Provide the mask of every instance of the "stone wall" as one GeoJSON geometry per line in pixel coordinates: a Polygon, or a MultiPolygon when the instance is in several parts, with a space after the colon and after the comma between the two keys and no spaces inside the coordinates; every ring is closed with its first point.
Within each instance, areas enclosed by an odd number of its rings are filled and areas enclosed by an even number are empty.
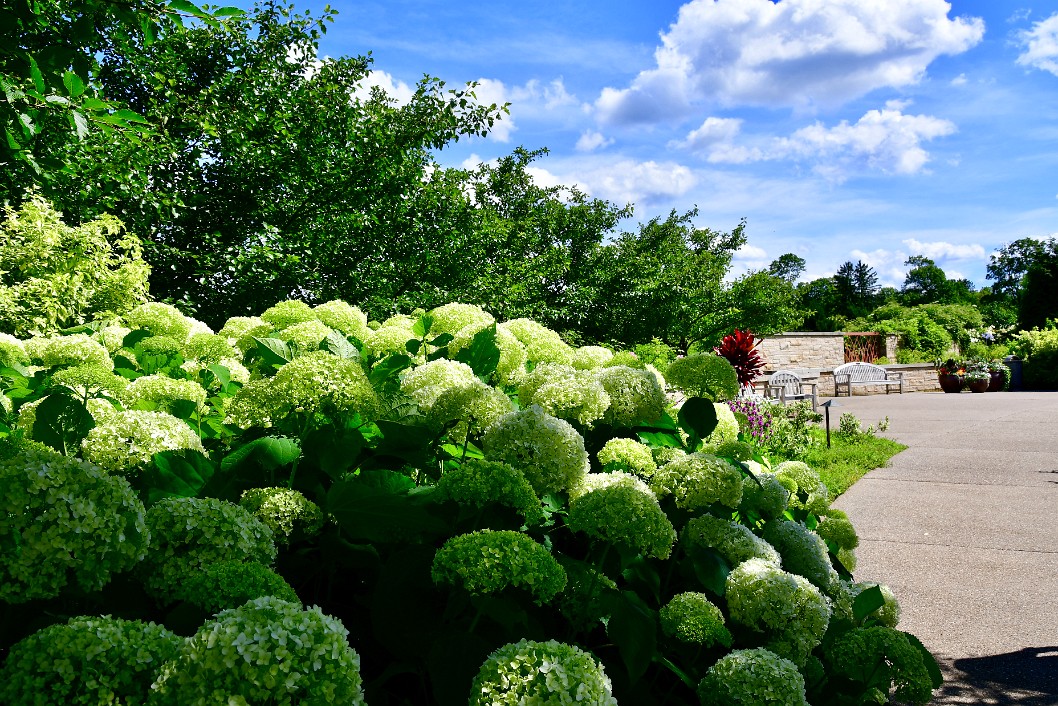
{"type": "Polygon", "coordinates": [[[832,369],[844,363],[844,335],[840,332],[797,332],[772,335],[764,338],[759,347],[767,371],[771,372],[783,369],[832,369]]]}
{"type": "MultiPolygon", "coordinates": [[[[905,381],[904,392],[927,392],[940,391],[937,373],[933,365],[927,364],[896,364],[880,366],[889,371],[902,372],[905,381]]],[[[833,368],[820,371],[818,379],[810,381],[819,383],[818,394],[822,396],[834,396],[834,387],[833,368]]],[[[878,394],[885,394],[886,385],[852,385],[852,391],[853,395],[878,394]]],[[[896,394],[897,387],[893,386],[889,388],[891,394],[896,394]]]]}

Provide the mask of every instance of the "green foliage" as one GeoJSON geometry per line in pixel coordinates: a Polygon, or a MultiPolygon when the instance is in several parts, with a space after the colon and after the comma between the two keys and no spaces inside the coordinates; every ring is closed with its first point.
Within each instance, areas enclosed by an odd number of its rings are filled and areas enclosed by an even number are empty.
{"type": "Polygon", "coordinates": [[[1021,331],[1011,343],[1011,352],[1025,361],[1023,371],[1025,385],[1031,388],[1044,389],[1058,389],[1058,328],[1049,327],[1044,329],[1034,329],[1030,331],[1021,331]]]}
{"type": "Polygon", "coordinates": [[[149,269],[143,260],[139,239],[123,230],[122,224],[113,217],[105,216],[77,227],[66,226],[58,212],[47,201],[32,195],[18,210],[7,208],[0,231],[0,331],[20,336],[52,334],[63,328],[83,324],[94,319],[124,313],[146,300],[149,269]]]}

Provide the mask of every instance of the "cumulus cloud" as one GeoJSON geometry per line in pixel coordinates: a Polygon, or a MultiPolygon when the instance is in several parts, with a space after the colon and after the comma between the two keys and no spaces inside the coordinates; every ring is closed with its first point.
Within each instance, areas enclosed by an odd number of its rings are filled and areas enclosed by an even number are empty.
{"type": "Polygon", "coordinates": [[[658,162],[653,160],[641,162],[626,158],[610,157],[603,155],[593,157],[585,155],[572,160],[553,161],[547,164],[547,170],[556,183],[575,186],[587,195],[621,204],[634,203],[641,206],[681,198],[699,184],[698,177],[686,166],[670,161],[658,162]]]}
{"type": "Polygon", "coordinates": [[[579,111],[579,104],[575,96],[568,92],[562,79],[558,78],[546,83],[534,79],[521,86],[508,86],[498,79],[480,78],[474,90],[478,103],[485,105],[494,104],[499,105],[510,104],[510,114],[494,124],[489,133],[488,138],[503,143],[510,142],[512,133],[518,129],[516,119],[522,116],[531,116],[545,114],[552,114],[556,111],[575,107],[579,111]]]}
{"type": "Polygon", "coordinates": [[[686,115],[696,102],[717,102],[723,106],[745,105],[806,108],[840,105],[880,88],[906,86],[918,82],[936,57],[964,52],[982,40],[985,25],[980,18],[947,17],[951,6],[944,0],[893,0],[883,3],[848,0],[692,0],[681,7],[678,18],[661,37],[662,45],[655,50],[656,67],[641,72],[627,88],[604,88],[594,106],[603,122],[622,124],[658,121],[686,115]]]}
{"type": "Polygon", "coordinates": [[[855,124],[844,121],[830,127],[818,122],[798,130],[788,137],[772,138],[751,138],[743,144],[739,143],[739,121],[710,118],[677,145],[701,151],[709,162],[734,164],[757,161],[791,160],[812,162],[814,171],[839,182],[856,168],[866,168],[892,174],[914,174],[922,171],[930,157],[921,143],[956,132],[956,126],[949,121],[926,115],[909,115],[902,112],[907,103],[892,101],[884,109],[867,111],[855,124]]]}
{"type": "Polygon", "coordinates": [[[985,250],[980,244],[955,244],[943,241],[929,242],[921,242],[912,238],[902,241],[914,255],[922,255],[934,260],[953,260],[982,258],[986,256],[985,250]]]}
{"type": "Polygon", "coordinates": [[[962,86],[968,84],[967,74],[963,73],[958,76],[952,79],[949,83],[953,86],[962,86]]]}
{"type": "Polygon", "coordinates": [[[1031,29],[1019,33],[1018,38],[1024,50],[1017,58],[1017,63],[1023,65],[1046,71],[1058,76],[1058,12],[1048,18],[1035,23],[1031,29]]]}
{"type": "Polygon", "coordinates": [[[354,99],[366,100],[370,98],[372,88],[376,87],[382,90],[385,94],[399,105],[408,104],[414,95],[416,88],[402,81],[395,79],[388,71],[370,71],[365,78],[361,81],[353,95],[354,99]]]}
{"type": "Polygon", "coordinates": [[[614,142],[613,138],[608,138],[596,131],[588,130],[581,134],[574,148],[580,152],[591,152],[604,147],[608,146],[614,142]]]}
{"type": "Polygon", "coordinates": [[[907,268],[904,264],[908,257],[906,252],[881,249],[866,251],[855,249],[850,252],[850,259],[862,261],[875,269],[879,276],[880,283],[884,286],[890,286],[901,287],[906,277],[907,268]]]}

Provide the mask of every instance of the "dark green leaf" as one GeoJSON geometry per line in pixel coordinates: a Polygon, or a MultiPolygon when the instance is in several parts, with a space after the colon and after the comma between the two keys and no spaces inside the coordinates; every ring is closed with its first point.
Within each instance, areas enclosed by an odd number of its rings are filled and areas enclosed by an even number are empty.
{"type": "Polygon", "coordinates": [[[84,93],[85,87],[81,78],[75,73],[71,71],[66,71],[63,78],[64,84],[70,96],[75,98],[84,93]]]}
{"type": "Polygon", "coordinates": [[[33,438],[65,455],[73,455],[78,449],[81,442],[95,426],[95,422],[84,403],[79,400],[64,394],[50,394],[36,408],[32,434],[33,438]]]}
{"type": "Polygon", "coordinates": [[[344,473],[355,466],[365,445],[364,435],[358,430],[326,428],[312,433],[305,441],[306,456],[312,459],[330,478],[337,479],[344,473]]]}
{"type": "Polygon", "coordinates": [[[368,375],[370,383],[377,389],[385,391],[399,388],[399,373],[412,365],[412,359],[408,356],[401,354],[392,354],[375,365],[368,375]]]}
{"type": "Polygon", "coordinates": [[[215,471],[214,463],[197,450],[162,451],[154,455],[152,464],[144,469],[140,479],[147,493],[146,502],[152,504],[166,497],[196,497],[200,491],[212,477],[215,471]]]}
{"type": "Polygon", "coordinates": [[[685,401],[678,413],[678,421],[680,428],[700,439],[705,439],[716,427],[718,422],[715,408],[709,399],[697,397],[692,397],[685,401]]]}
{"type": "Polygon", "coordinates": [[[417,355],[422,346],[421,340],[416,339],[410,339],[405,343],[405,348],[409,354],[413,356],[417,355]]]}
{"type": "Polygon", "coordinates": [[[139,329],[132,331],[123,338],[122,342],[122,346],[129,349],[134,349],[136,345],[143,340],[152,336],[152,333],[146,329],[139,329]]]}
{"type": "Polygon", "coordinates": [[[853,605],[853,613],[857,622],[862,622],[869,615],[883,606],[885,602],[883,594],[878,586],[873,586],[860,592],[854,600],[853,605]]]}
{"type": "Polygon", "coordinates": [[[227,367],[217,364],[207,366],[206,370],[213,375],[220,384],[222,389],[226,387],[230,382],[231,378],[230,370],[227,367]]]}
{"type": "Polygon", "coordinates": [[[331,331],[320,345],[321,350],[326,350],[341,358],[346,359],[358,360],[360,357],[360,350],[346,338],[337,332],[331,331]]]}
{"type": "Polygon", "coordinates": [[[226,473],[248,463],[255,464],[266,471],[271,471],[287,465],[291,463],[300,456],[301,452],[300,446],[296,440],[283,437],[264,437],[255,440],[235,450],[224,458],[221,463],[221,470],[226,473]]]}
{"type": "Polygon", "coordinates": [[[916,636],[905,632],[905,634],[911,644],[919,650],[922,656],[923,663],[930,677],[932,686],[935,690],[943,685],[944,680],[943,675],[935,658],[931,653],[916,636]]]}
{"type": "Polygon", "coordinates": [[[718,553],[708,548],[695,546],[688,549],[688,556],[692,564],[694,574],[702,585],[716,595],[723,596],[726,591],[726,581],[732,569],[727,561],[718,553]]]}
{"type": "Polygon", "coordinates": [[[622,591],[614,600],[606,631],[611,640],[616,644],[627,669],[630,681],[635,684],[643,675],[656,655],[657,626],[653,612],[632,591],[622,591]]]}
{"type": "Polygon", "coordinates": [[[682,445],[682,440],[678,435],[667,432],[638,432],[637,434],[642,442],[653,447],[659,447],[680,448],[682,445]]]}
{"type": "Polygon", "coordinates": [[[424,338],[429,332],[433,323],[433,317],[429,314],[423,314],[415,323],[412,328],[412,332],[419,338],[424,338]]]}
{"type": "Polygon", "coordinates": [[[496,344],[496,328],[495,324],[478,332],[468,346],[460,350],[455,360],[468,364],[479,378],[486,381],[496,369],[500,359],[500,351],[496,344]]]}
{"type": "Polygon", "coordinates": [[[454,338],[453,334],[444,333],[429,341],[429,345],[436,347],[440,347],[447,346],[454,338]]]}
{"type": "Polygon", "coordinates": [[[186,420],[190,419],[198,409],[198,403],[192,400],[180,399],[174,399],[169,406],[169,412],[174,416],[186,420]]]}
{"type": "Polygon", "coordinates": [[[411,495],[407,486],[408,479],[394,472],[378,471],[362,479],[355,477],[336,481],[327,494],[327,511],[338,523],[343,532],[352,540],[395,543],[413,541],[425,534],[440,536],[448,532],[447,524],[430,512],[430,496],[411,495]]]}
{"type": "Polygon", "coordinates": [[[263,361],[266,369],[272,369],[280,367],[293,360],[293,354],[288,343],[280,339],[274,338],[262,338],[254,337],[256,344],[255,352],[263,361]]]}

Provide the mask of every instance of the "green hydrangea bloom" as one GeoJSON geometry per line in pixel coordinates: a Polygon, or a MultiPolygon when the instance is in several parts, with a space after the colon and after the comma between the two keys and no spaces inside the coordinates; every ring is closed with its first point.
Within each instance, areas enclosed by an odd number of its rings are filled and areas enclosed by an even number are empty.
{"type": "Polygon", "coordinates": [[[698,686],[698,694],[704,706],[809,706],[806,700],[804,679],[795,664],[766,649],[737,650],[726,655],[710,668],[698,686]]]}
{"type": "Polygon", "coordinates": [[[424,413],[429,413],[430,409],[441,393],[448,389],[468,386],[480,382],[470,366],[461,362],[442,358],[430,361],[407,372],[401,382],[401,391],[413,398],[424,413]]]}
{"type": "Polygon", "coordinates": [[[618,351],[605,363],[605,367],[613,367],[622,366],[637,369],[646,369],[647,364],[642,360],[632,351],[618,351]]]}
{"type": "Polygon", "coordinates": [[[555,641],[538,642],[523,640],[500,647],[485,661],[474,680],[468,706],[530,705],[589,704],[593,706],[618,706],[612,694],[612,686],[601,665],[590,655],[577,647],[555,641]]]}
{"type": "MultiPolygon", "coordinates": [[[[36,410],[46,398],[41,398],[24,404],[19,408],[15,426],[22,430],[27,438],[34,439],[34,425],[36,421],[36,410]]],[[[117,411],[110,401],[98,398],[88,399],[86,406],[96,425],[102,424],[115,415],[117,411]]]]}
{"type": "Polygon", "coordinates": [[[736,460],[742,462],[753,461],[754,449],[750,443],[744,441],[740,441],[736,439],[723,442],[716,448],[715,455],[736,460]]]}
{"type": "Polygon", "coordinates": [[[782,559],[782,568],[788,572],[804,576],[823,591],[827,591],[838,579],[828,554],[828,548],[822,538],[799,522],[788,521],[780,519],[767,523],[764,528],[763,536],[779,553],[782,559]]]}
{"type": "Polygon", "coordinates": [[[110,396],[120,398],[120,394],[129,386],[129,380],[113,373],[110,367],[91,364],[87,364],[58,370],[52,377],[52,384],[66,386],[82,394],[86,393],[91,394],[104,393],[110,396]]]}
{"type": "Polygon", "coordinates": [[[157,624],[114,618],[113,617],[72,617],[67,623],[52,625],[25,638],[13,646],[0,674],[0,702],[7,704],[67,704],[79,706],[97,706],[104,704],[140,705],[147,702],[151,685],[163,664],[177,656],[185,640],[157,624]]]}
{"type": "Polygon", "coordinates": [[[709,398],[715,403],[720,403],[738,396],[740,389],[735,369],[726,359],[718,355],[707,353],[691,355],[674,360],[665,371],[664,376],[670,387],[680,391],[689,396],[709,398]]]}
{"type": "Polygon", "coordinates": [[[435,583],[462,587],[471,594],[480,595],[494,594],[510,587],[520,588],[529,593],[538,605],[548,603],[564,588],[567,579],[564,569],[545,547],[522,533],[513,531],[480,530],[469,534],[459,535],[448,540],[437,552],[433,561],[432,576],[435,583]]]}
{"type": "Polygon", "coordinates": [[[261,597],[236,608],[223,611],[190,638],[179,656],[165,665],[154,687],[151,704],[155,706],[177,706],[227,704],[325,705],[364,706],[359,655],[347,642],[348,632],[339,620],[323,614],[318,607],[303,609],[298,604],[271,597],[261,597]]]}
{"type": "Polygon", "coordinates": [[[112,574],[130,569],[145,556],[149,540],[144,507],[125,479],[111,476],[98,467],[76,458],[63,456],[39,444],[24,442],[14,454],[0,462],[0,540],[6,548],[0,554],[0,600],[15,603],[57,596],[71,579],[86,591],[97,591],[108,583],[112,574]]]}
{"type": "Polygon", "coordinates": [[[615,485],[626,485],[634,488],[652,497],[657,498],[648,485],[637,476],[621,471],[613,471],[609,472],[591,472],[584,475],[579,482],[568,490],[569,499],[571,500],[598,489],[615,485]]]}
{"type": "Polygon", "coordinates": [[[603,386],[596,380],[583,374],[570,378],[559,378],[538,387],[532,397],[532,404],[538,405],[546,412],[554,417],[577,423],[589,429],[593,427],[595,422],[603,418],[610,405],[610,398],[603,386]]]}
{"type": "Polygon", "coordinates": [[[313,310],[315,317],[329,327],[345,335],[351,335],[363,342],[371,331],[367,325],[367,318],[365,314],[359,307],[353,306],[341,300],[332,300],[317,306],[313,310]]]}
{"type": "Polygon", "coordinates": [[[786,461],[775,466],[775,475],[781,479],[788,479],[793,481],[797,487],[789,502],[790,507],[801,509],[807,509],[819,515],[825,514],[829,506],[829,492],[818,473],[809,467],[806,463],[798,461],[786,461]],[[803,494],[807,499],[800,498],[803,494]]]}
{"type": "Polygon", "coordinates": [[[859,538],[853,525],[846,517],[834,516],[829,514],[822,519],[815,532],[825,541],[834,543],[838,548],[851,550],[857,548],[859,544],[859,538]]]}
{"type": "Polygon", "coordinates": [[[174,339],[181,343],[187,340],[192,326],[192,321],[171,305],[158,302],[147,302],[136,307],[122,316],[126,325],[133,329],[146,329],[156,336],[166,336],[174,339]]]}
{"type": "Polygon", "coordinates": [[[567,365],[572,365],[573,349],[563,341],[560,335],[554,331],[530,319],[522,318],[505,322],[504,326],[526,347],[527,360],[535,364],[545,363],[559,363],[567,365]]]}
{"type": "Polygon", "coordinates": [[[608,441],[597,454],[598,461],[604,467],[614,464],[644,478],[650,478],[657,471],[657,466],[650,448],[641,442],[628,438],[615,438],[608,441]]]}
{"type": "Polygon", "coordinates": [[[774,564],[761,559],[750,559],[741,563],[729,574],[726,584],[726,596],[731,619],[756,631],[763,632],[767,635],[766,647],[797,664],[803,664],[811,651],[820,643],[829,623],[831,611],[828,599],[804,577],[783,571],[774,564]]]}
{"type": "Polygon", "coordinates": [[[434,428],[439,430],[449,425],[448,438],[461,445],[469,434],[480,435],[496,421],[512,411],[511,401],[503,391],[485,384],[477,380],[467,385],[446,389],[438,395],[429,411],[428,417],[434,428]]]}
{"type": "Polygon", "coordinates": [[[704,509],[717,502],[731,508],[737,508],[742,498],[742,473],[728,461],[706,453],[695,453],[677,458],[661,467],[650,479],[650,485],[660,499],[672,494],[678,507],[690,510],[704,509]]]}
{"type": "Polygon", "coordinates": [[[221,561],[207,566],[199,572],[191,573],[175,588],[174,597],[192,604],[211,614],[242,605],[248,601],[265,596],[271,596],[300,605],[301,601],[292,587],[278,574],[270,568],[258,562],[221,561]]]}
{"type": "Polygon", "coordinates": [[[269,566],[277,556],[272,531],[245,509],[232,503],[212,498],[165,498],[147,510],[146,521],[150,534],[150,561],[136,567],[146,589],[161,602],[170,602],[179,594],[180,586],[192,575],[217,562],[226,561],[259,562],[269,566]]]}
{"type": "Polygon", "coordinates": [[[184,357],[197,360],[207,365],[219,363],[222,359],[236,357],[239,353],[226,336],[218,334],[198,333],[191,336],[183,349],[184,357]]]}
{"type": "Polygon", "coordinates": [[[100,343],[112,354],[116,353],[122,346],[125,336],[131,332],[130,328],[116,324],[105,326],[93,335],[93,339],[100,343]]]}
{"type": "Polygon", "coordinates": [[[566,523],[571,530],[584,532],[591,537],[613,545],[662,559],[668,558],[676,538],[675,530],[653,496],[627,484],[615,484],[594,490],[571,501],[566,523]]]}
{"type": "MultiPolygon", "coordinates": [[[[145,353],[156,355],[170,356],[183,355],[183,343],[176,339],[169,336],[150,336],[141,340],[138,345],[145,353]]],[[[136,359],[134,354],[130,356],[131,351],[120,350],[119,352],[132,360],[136,359]]]]}
{"type": "Polygon", "coordinates": [[[174,379],[164,375],[145,375],[130,382],[121,393],[120,400],[126,408],[133,409],[145,403],[161,411],[172,412],[175,404],[182,401],[193,402],[200,413],[204,413],[207,409],[206,403],[207,391],[199,384],[193,380],[174,379]]]}
{"type": "Polygon", "coordinates": [[[604,418],[608,424],[628,427],[658,419],[664,413],[666,404],[665,393],[655,377],[648,370],[639,370],[625,366],[611,366],[593,370],[592,374],[603,386],[610,398],[610,405],[604,418]]]}
{"type": "Polygon", "coordinates": [[[372,332],[363,340],[364,346],[364,354],[370,357],[382,359],[391,354],[399,354],[408,355],[406,345],[409,340],[418,338],[409,326],[389,325],[391,326],[383,326],[372,332]]]}
{"type": "Polygon", "coordinates": [[[22,364],[30,362],[29,356],[21,340],[7,333],[0,332],[0,367],[9,367],[16,364],[22,364]]]}
{"type": "Polygon", "coordinates": [[[581,370],[591,370],[596,368],[605,366],[614,356],[614,352],[607,348],[599,346],[581,346],[574,350],[571,363],[574,368],[581,370]]]}
{"type": "MultiPolygon", "coordinates": [[[[525,371],[527,359],[527,353],[524,345],[502,324],[498,324],[496,330],[495,342],[500,353],[500,357],[495,372],[495,379],[499,385],[515,385],[525,371]]],[[[479,323],[473,323],[464,327],[454,334],[454,338],[448,345],[449,357],[455,357],[462,350],[471,344],[475,335],[491,324],[479,323]]]]}
{"type": "Polygon", "coordinates": [[[837,553],[837,557],[841,563],[850,573],[855,571],[857,564],[857,558],[853,549],[852,550],[841,548],[837,553]]]}
{"type": "Polygon", "coordinates": [[[461,504],[481,508],[491,504],[504,505],[514,510],[524,518],[527,525],[543,522],[545,515],[539,498],[522,472],[504,463],[472,459],[457,468],[448,469],[436,483],[440,496],[461,504]]]}
{"type": "Polygon", "coordinates": [[[115,474],[131,474],[151,462],[154,453],[170,450],[190,449],[205,453],[200,437],[186,422],[165,412],[128,410],[114,413],[92,429],[82,442],[82,454],[84,458],[115,474]]]}
{"type": "Polygon", "coordinates": [[[553,363],[542,363],[537,365],[530,371],[523,374],[518,381],[518,398],[522,407],[527,407],[533,404],[535,393],[542,386],[566,379],[575,379],[578,375],[577,370],[568,365],[553,363]]]}
{"type": "Polygon", "coordinates": [[[877,586],[882,593],[884,604],[866,617],[877,621],[882,625],[889,628],[896,628],[900,619],[900,607],[895,595],[887,585],[870,582],[863,582],[855,583],[841,579],[833,587],[829,594],[832,599],[834,612],[840,614],[848,620],[855,622],[853,603],[860,593],[869,588],[877,586]]]}
{"type": "Polygon", "coordinates": [[[259,317],[234,316],[229,318],[218,333],[219,336],[225,337],[228,342],[244,352],[255,346],[254,337],[265,337],[272,331],[272,326],[259,317]]]}
{"type": "Polygon", "coordinates": [[[716,645],[731,646],[732,636],[725,626],[724,618],[719,608],[711,602],[704,594],[695,592],[684,592],[675,596],[659,610],[660,625],[665,634],[685,642],[699,644],[705,647],[716,645]]]}
{"type": "Polygon", "coordinates": [[[433,319],[429,335],[433,337],[442,333],[454,334],[471,325],[483,327],[490,326],[495,323],[494,317],[476,305],[457,303],[450,303],[435,308],[428,312],[433,319]]]}
{"type": "Polygon", "coordinates": [[[272,337],[291,342],[297,347],[299,354],[318,350],[321,343],[330,335],[335,333],[333,329],[318,320],[310,320],[291,325],[275,333],[272,337]]]}
{"type": "Polygon", "coordinates": [[[655,447],[651,449],[651,453],[657,466],[660,467],[666,464],[688,455],[683,449],[672,447],[655,447]]]}
{"type": "Polygon", "coordinates": [[[755,479],[748,477],[744,477],[742,482],[743,490],[742,500],[739,506],[739,510],[743,515],[753,512],[765,519],[774,519],[782,516],[788,505],[791,493],[774,474],[766,472],[756,472],[755,479]]]}
{"type": "Polygon", "coordinates": [[[609,577],[595,569],[591,564],[566,558],[559,558],[567,573],[567,583],[558,601],[559,610],[573,629],[582,632],[590,632],[602,621],[609,616],[612,604],[608,598],[617,592],[617,586],[609,577]]]}
{"type": "Polygon", "coordinates": [[[709,515],[701,515],[690,520],[684,528],[682,539],[687,545],[713,549],[724,557],[732,567],[750,559],[759,559],[778,567],[781,561],[778,552],[768,543],[756,535],[747,527],[741,524],[709,515]]]}
{"type": "Polygon", "coordinates": [[[274,305],[262,313],[260,318],[271,326],[275,330],[281,330],[293,325],[317,319],[316,315],[308,304],[299,300],[285,300],[274,305]]]}
{"type": "Polygon", "coordinates": [[[66,367],[88,365],[113,369],[113,363],[107,350],[103,345],[83,333],[63,336],[56,336],[37,339],[32,339],[32,346],[27,346],[27,352],[45,368],[61,366],[66,367]]]}
{"type": "Polygon", "coordinates": [[[249,511],[252,515],[271,529],[277,542],[284,543],[289,541],[296,528],[305,536],[315,536],[321,529],[324,522],[323,513],[319,506],[309,500],[300,492],[289,488],[270,487],[249,489],[243,492],[239,502],[240,506],[249,511]]]}
{"type": "Polygon", "coordinates": [[[728,445],[737,442],[739,431],[738,422],[732,411],[726,404],[714,403],[717,420],[717,425],[707,438],[703,440],[702,451],[715,452],[728,445]]]}
{"type": "Polygon", "coordinates": [[[507,463],[522,471],[539,496],[564,490],[576,484],[586,471],[589,465],[583,439],[569,423],[546,414],[538,407],[534,406],[505,415],[493,424],[483,437],[483,451],[488,459],[507,463]]]}
{"type": "Polygon", "coordinates": [[[855,678],[859,675],[870,673],[886,677],[894,689],[893,698],[900,703],[919,704],[929,704],[933,694],[932,683],[921,652],[911,643],[906,634],[886,627],[878,626],[851,630],[835,640],[826,653],[826,658],[837,675],[855,678]]]}

